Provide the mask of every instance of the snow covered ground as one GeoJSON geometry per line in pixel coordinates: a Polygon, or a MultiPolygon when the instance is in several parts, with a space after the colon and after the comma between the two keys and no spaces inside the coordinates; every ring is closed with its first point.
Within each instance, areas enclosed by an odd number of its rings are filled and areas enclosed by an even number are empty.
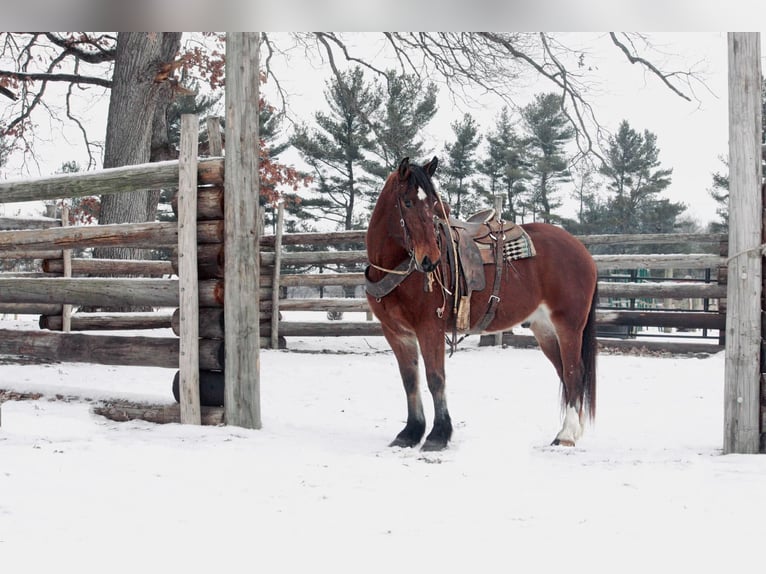
{"type": "MultiPolygon", "coordinates": [[[[412,572],[425,569],[447,572],[683,572],[763,568],[763,527],[766,514],[766,456],[721,455],[723,427],[723,353],[703,358],[600,355],[597,420],[575,449],[548,446],[560,426],[559,390],[552,367],[538,350],[479,348],[470,340],[447,362],[448,394],[456,434],[447,452],[431,453],[386,447],[405,422],[405,401],[394,359],[381,338],[290,341],[292,351],[261,351],[263,430],[115,422],[91,414],[88,401],[10,401],[3,404],[0,432],[0,569],[3,573],[72,572],[412,572]],[[343,353],[311,353],[320,347],[343,353]]],[[[91,398],[116,397],[170,403],[173,370],[69,364],[19,365],[0,363],[0,388],[91,398]]]]}

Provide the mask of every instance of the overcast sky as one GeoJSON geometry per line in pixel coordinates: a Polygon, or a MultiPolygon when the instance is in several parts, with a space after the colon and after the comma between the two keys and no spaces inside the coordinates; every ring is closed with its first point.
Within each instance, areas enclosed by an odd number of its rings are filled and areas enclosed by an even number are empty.
{"type": "MultiPolygon", "coordinates": [[[[654,76],[627,62],[601,33],[568,33],[566,40],[589,49],[588,60],[596,69],[592,75],[594,85],[590,97],[601,125],[614,131],[622,119],[626,119],[636,131],[648,130],[656,134],[662,167],[673,168],[672,184],[662,195],[674,201],[683,201],[688,207],[687,213],[703,224],[715,219],[716,205],[708,193],[713,172],[724,167],[718,158],[727,154],[728,142],[727,77],[727,57],[726,34],[721,32],[667,33],[648,35],[657,50],[653,55],[654,62],[679,69],[691,68],[704,83],[694,82],[687,90],[693,101],[689,103],[673,93],[654,76]]],[[[307,60],[293,57],[288,65],[275,63],[284,87],[291,93],[290,105],[296,116],[309,120],[314,111],[325,108],[323,92],[329,73],[317,59],[307,60]]],[[[429,141],[437,155],[443,156],[443,142],[453,138],[450,123],[470,112],[485,130],[491,129],[493,120],[503,104],[498,98],[490,95],[477,95],[475,104],[456,102],[443,87],[440,91],[439,111],[429,128],[429,141]]],[[[523,106],[535,93],[552,89],[550,84],[531,77],[522,82],[514,99],[523,106]]],[[[566,204],[562,210],[565,215],[573,216],[575,203],[567,198],[568,190],[561,193],[566,204]]],[[[369,33],[370,46],[377,46],[379,34],[369,33]]],[[[273,86],[266,86],[269,94],[273,86]]]]}

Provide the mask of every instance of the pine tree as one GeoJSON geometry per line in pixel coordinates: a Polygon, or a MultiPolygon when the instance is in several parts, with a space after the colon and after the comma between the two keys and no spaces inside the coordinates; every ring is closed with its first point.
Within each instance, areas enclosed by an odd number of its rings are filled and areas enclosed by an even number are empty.
{"type": "Polygon", "coordinates": [[[452,208],[452,216],[458,218],[465,212],[475,207],[477,202],[471,197],[472,179],[476,172],[476,164],[475,155],[482,137],[478,133],[478,125],[472,116],[466,113],[461,121],[455,121],[451,125],[455,138],[453,142],[445,144],[446,158],[444,173],[446,177],[446,184],[443,188],[447,191],[448,200],[452,208]]]}
{"type": "Polygon", "coordinates": [[[486,189],[482,187],[482,194],[488,197],[493,205],[495,196],[502,194],[505,200],[502,218],[506,220],[517,221],[520,210],[520,199],[526,191],[526,183],[529,179],[528,169],[528,145],[526,140],[518,135],[513,127],[507,107],[503,107],[496,119],[495,129],[486,136],[487,146],[487,155],[477,166],[479,171],[486,176],[489,185],[486,189]]]}
{"type": "MultiPolygon", "coordinates": [[[[656,135],[646,130],[641,134],[632,129],[627,121],[623,120],[620,125],[616,134],[608,139],[608,148],[605,154],[605,162],[598,171],[607,179],[607,189],[614,195],[610,198],[609,205],[616,227],[607,232],[618,233],[647,232],[660,227],[665,229],[673,225],[667,222],[659,225],[654,211],[661,207],[657,196],[671,184],[672,169],[661,169],[656,135]]],[[[685,209],[680,203],[671,209],[667,206],[660,211],[668,217],[673,217],[685,209]]]]}
{"type": "Polygon", "coordinates": [[[363,225],[357,204],[364,191],[371,186],[371,180],[359,166],[365,154],[373,149],[372,133],[369,120],[381,105],[376,86],[365,81],[362,69],[357,67],[342,74],[342,82],[335,78],[329,81],[325,96],[331,113],[316,112],[314,116],[317,128],[312,129],[305,125],[298,128],[290,141],[313,170],[319,198],[304,198],[302,203],[304,208],[316,213],[319,218],[333,222],[341,229],[348,230],[363,225]]]}
{"type": "Polygon", "coordinates": [[[574,137],[574,130],[562,109],[561,95],[553,93],[537,94],[534,101],[522,109],[521,116],[525,130],[529,138],[530,154],[530,164],[529,171],[533,182],[527,204],[533,213],[533,219],[539,218],[546,223],[557,219],[552,211],[561,206],[561,201],[556,198],[555,193],[559,183],[571,180],[564,148],[574,137]]]}
{"type": "Polygon", "coordinates": [[[378,97],[383,104],[372,116],[372,126],[375,136],[373,141],[372,158],[365,161],[364,166],[368,172],[385,180],[404,157],[420,158],[426,155],[424,149],[425,144],[421,133],[437,112],[436,98],[438,90],[434,83],[425,84],[419,76],[408,74],[398,74],[394,71],[388,71],[386,82],[378,85],[378,97]]]}

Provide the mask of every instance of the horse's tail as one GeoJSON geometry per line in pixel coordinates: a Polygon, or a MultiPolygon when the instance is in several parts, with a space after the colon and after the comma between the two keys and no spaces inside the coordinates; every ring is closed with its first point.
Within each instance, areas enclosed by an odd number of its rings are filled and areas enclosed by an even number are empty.
{"type": "Polygon", "coordinates": [[[597,351],[596,328],[596,309],[598,297],[598,290],[597,285],[595,286],[587,321],[582,334],[581,356],[583,368],[583,379],[582,383],[583,393],[583,403],[589,419],[591,420],[595,419],[596,405],[596,359],[597,351]]]}

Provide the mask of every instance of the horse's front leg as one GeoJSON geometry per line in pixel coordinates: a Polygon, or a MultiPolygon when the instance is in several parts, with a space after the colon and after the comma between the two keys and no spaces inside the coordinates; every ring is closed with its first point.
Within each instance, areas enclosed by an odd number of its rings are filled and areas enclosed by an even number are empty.
{"type": "Polygon", "coordinates": [[[422,447],[423,451],[437,451],[446,448],[452,434],[452,424],[447,405],[445,387],[445,346],[444,333],[438,329],[419,335],[420,350],[423,356],[427,381],[434,405],[434,422],[433,427],[422,447]]]}
{"type": "Polygon", "coordinates": [[[416,338],[410,334],[395,333],[384,327],[384,333],[396,357],[405,391],[407,403],[407,421],[405,427],[388,446],[411,447],[419,444],[425,432],[425,419],[422,402],[419,390],[419,376],[418,349],[416,338]]]}

